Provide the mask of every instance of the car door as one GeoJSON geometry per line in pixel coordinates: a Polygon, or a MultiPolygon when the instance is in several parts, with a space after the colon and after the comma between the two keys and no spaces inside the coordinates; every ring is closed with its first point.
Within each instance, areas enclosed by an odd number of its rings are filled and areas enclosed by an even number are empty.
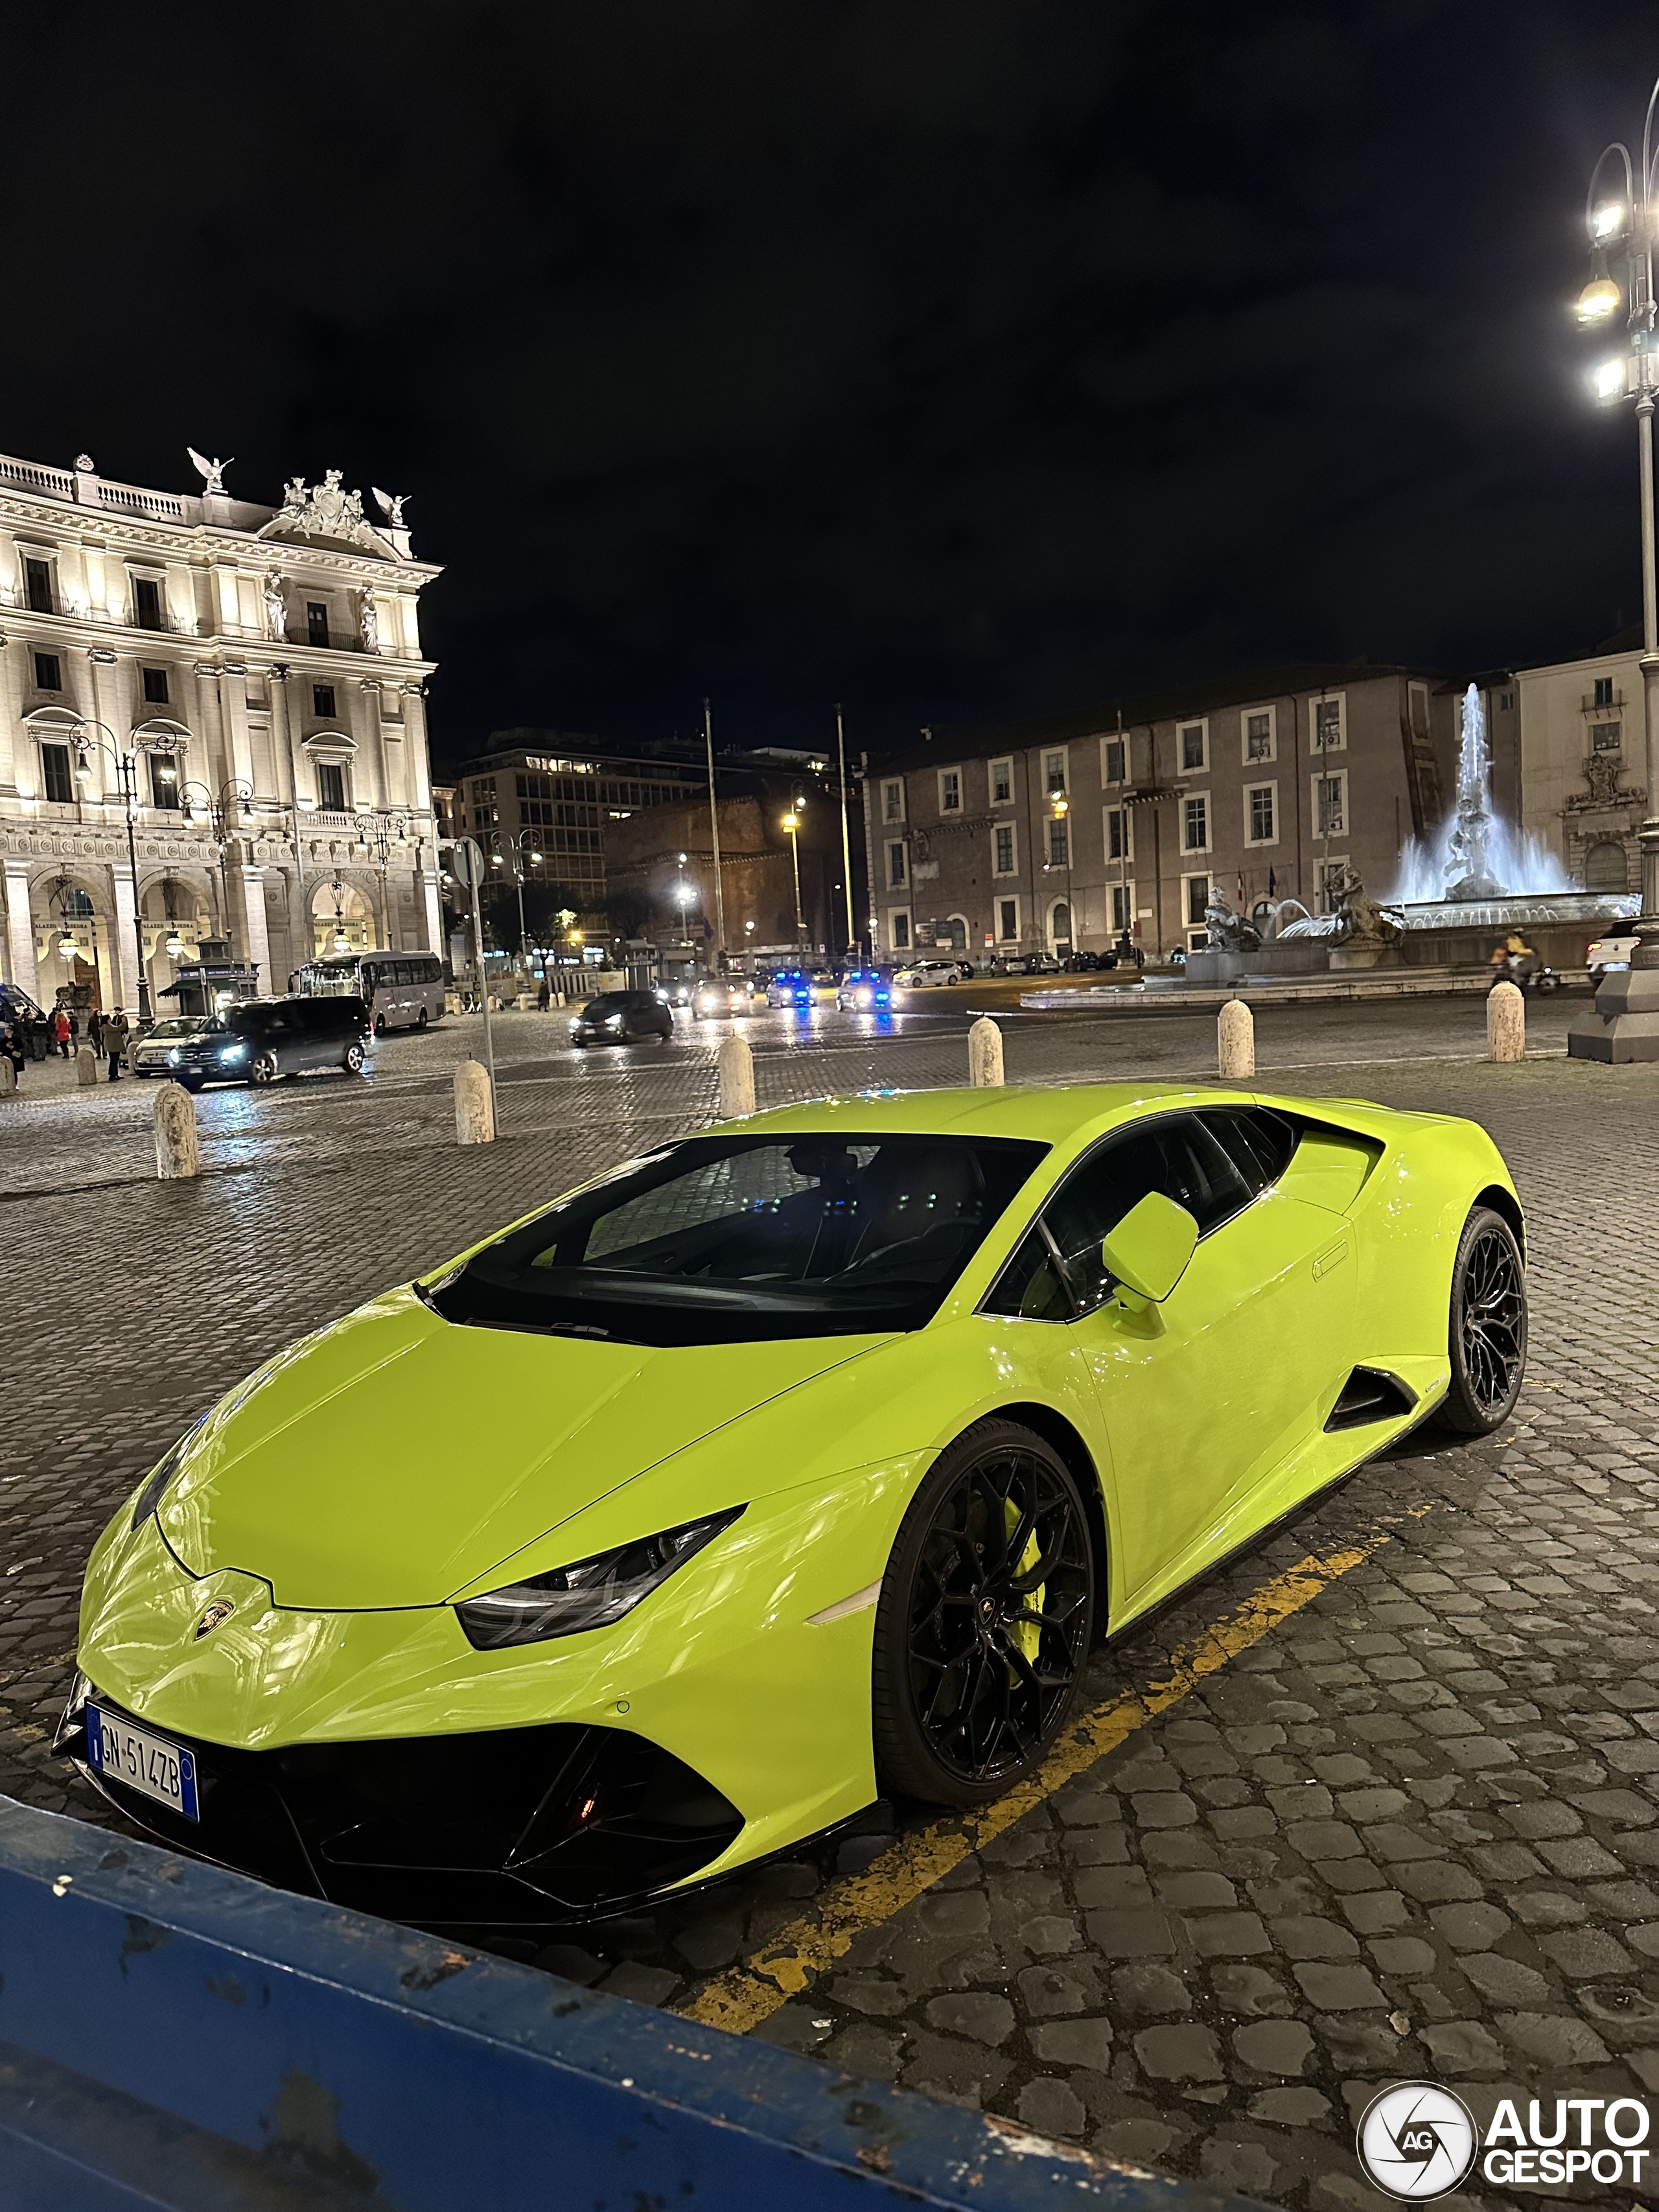
{"type": "Polygon", "coordinates": [[[1114,1530],[1122,1596],[1133,1604],[1146,1603],[1240,1540],[1249,1526],[1249,1501],[1320,1428],[1349,1365],[1354,1270],[1339,1218],[1278,1188],[1270,1161],[1230,1143],[1202,1115],[1182,1113],[1158,1116],[1102,1144],[1060,1188],[1042,1215],[1079,1311],[1070,1326],[1091,1373],[1110,1449],[1116,1505],[1114,1530]],[[1119,1300],[1101,1255],[1102,1240],[1148,1191],[1159,1191],[1193,1214],[1200,1233],[1189,1265],[1170,1297],[1150,1309],[1119,1300]]]}

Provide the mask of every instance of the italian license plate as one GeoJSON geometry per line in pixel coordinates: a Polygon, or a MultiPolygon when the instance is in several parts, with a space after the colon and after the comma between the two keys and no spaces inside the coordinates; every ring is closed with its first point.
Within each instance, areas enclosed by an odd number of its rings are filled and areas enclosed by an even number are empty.
{"type": "Polygon", "coordinates": [[[199,1820],[196,1773],[193,1753],[88,1702],[83,1708],[88,1765],[96,1771],[159,1802],[192,1821],[199,1820]]]}

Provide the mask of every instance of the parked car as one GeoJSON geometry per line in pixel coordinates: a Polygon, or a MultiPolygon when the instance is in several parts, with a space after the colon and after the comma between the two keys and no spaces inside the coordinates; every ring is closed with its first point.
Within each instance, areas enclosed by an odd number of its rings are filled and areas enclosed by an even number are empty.
{"type": "Polygon", "coordinates": [[[670,1007],[652,991],[624,990],[598,994],[569,1021],[573,1045],[580,1049],[592,1043],[630,1043],[653,1037],[666,1042],[672,1036],[673,1018],[670,1007]]]}
{"type": "MultiPolygon", "coordinates": [[[[262,1087],[284,1077],[331,1067],[358,1076],[364,1066],[371,1020],[367,1003],[354,996],[292,996],[246,1001],[201,1019],[194,1032],[167,1045],[165,1068],[143,1072],[164,1073],[193,1092],[210,1082],[246,1083],[262,1087]]],[[[158,1032],[152,1029],[137,1049],[149,1048],[158,1032]]]]}
{"type": "Polygon", "coordinates": [[[729,1017],[745,1011],[749,1003],[749,993],[746,982],[726,977],[707,977],[698,981],[687,1002],[691,1012],[697,1017],[729,1017]]]}
{"type": "Polygon", "coordinates": [[[1589,945],[1587,954],[1587,964],[1592,981],[1597,981],[1608,971],[1628,968],[1638,942],[1633,921],[1616,925],[1604,935],[1589,945]]]}
{"type": "Polygon", "coordinates": [[[881,1012],[891,1007],[893,977],[890,970],[881,968],[850,968],[845,972],[836,991],[836,1006],[842,1011],[881,1012]]]}
{"type": "Polygon", "coordinates": [[[1060,973],[1060,963],[1053,955],[1041,951],[1009,953],[1001,957],[997,967],[1000,973],[1011,975],[1024,975],[1060,973]]]}
{"type": "Polygon", "coordinates": [[[917,960],[896,970],[893,979],[896,988],[906,991],[943,987],[954,987],[963,980],[960,963],[954,960],[917,960]]]}

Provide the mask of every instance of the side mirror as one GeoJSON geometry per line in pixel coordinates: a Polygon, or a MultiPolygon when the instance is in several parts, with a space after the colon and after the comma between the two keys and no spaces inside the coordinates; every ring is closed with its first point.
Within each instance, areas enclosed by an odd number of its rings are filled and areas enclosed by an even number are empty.
{"type": "Polygon", "coordinates": [[[1170,1295],[1186,1270],[1198,1239],[1198,1226],[1192,1214],[1160,1193],[1149,1193],[1122,1218],[1102,1247],[1103,1261],[1109,1273],[1139,1299],[1159,1304],[1170,1295]]]}

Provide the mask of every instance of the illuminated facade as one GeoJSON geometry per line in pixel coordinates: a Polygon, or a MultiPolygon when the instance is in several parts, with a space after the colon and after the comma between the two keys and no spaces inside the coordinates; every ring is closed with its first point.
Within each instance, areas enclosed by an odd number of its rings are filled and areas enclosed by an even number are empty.
{"type": "Polygon", "coordinates": [[[68,471],[0,456],[0,848],[5,978],[46,1006],[67,986],[85,1003],[138,1006],[138,949],[155,1011],[164,1012],[177,966],[210,940],[258,965],[260,988],[279,990],[303,959],[337,943],[441,949],[425,701],[434,665],[421,653],[417,597],[440,569],[413,559],[399,500],[376,494],[382,518],[372,524],[333,470],[315,487],[292,479],[278,507],[247,503],[224,490],[222,465],[191,454],[204,483],[194,495],[152,490],[103,479],[85,454],[68,471]]]}

